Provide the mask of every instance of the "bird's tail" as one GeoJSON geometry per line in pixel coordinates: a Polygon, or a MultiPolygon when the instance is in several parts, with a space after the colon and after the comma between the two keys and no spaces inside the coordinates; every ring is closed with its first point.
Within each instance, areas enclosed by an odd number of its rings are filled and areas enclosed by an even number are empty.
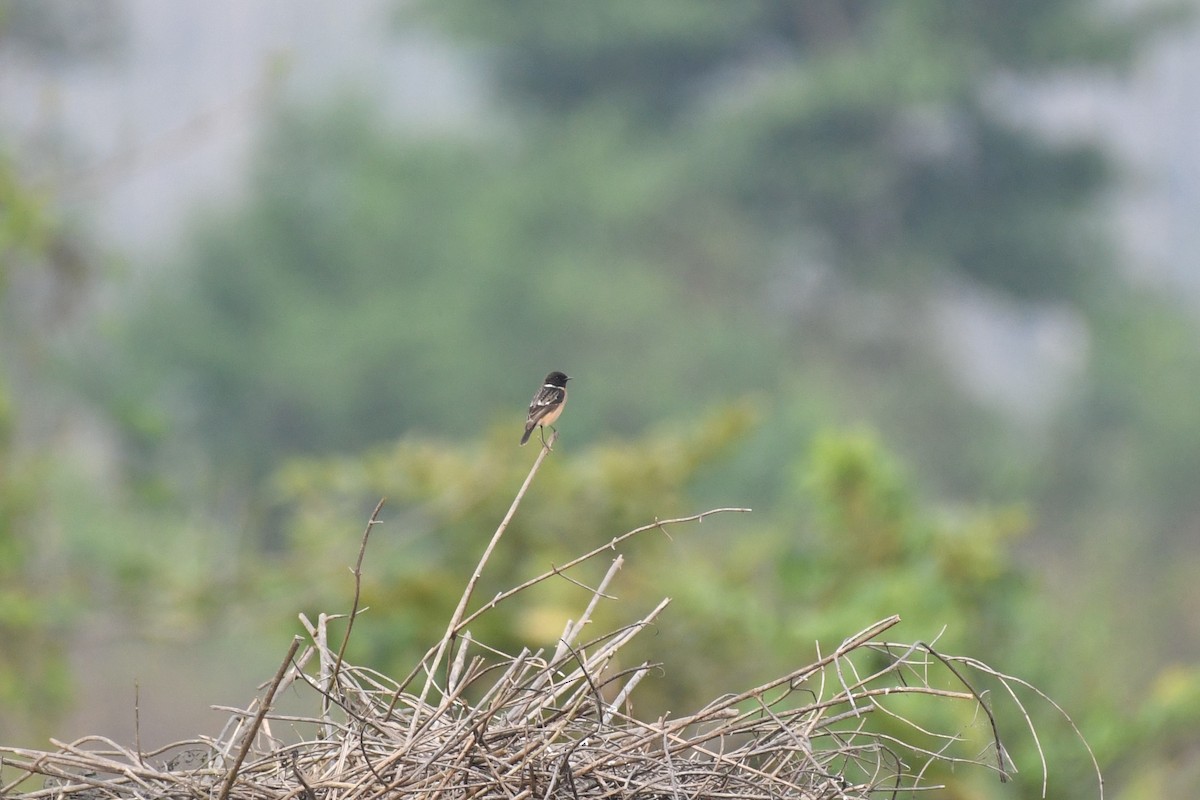
{"type": "Polygon", "coordinates": [[[525,431],[523,436],[520,441],[520,445],[523,446],[526,444],[531,435],[532,431],[537,425],[530,425],[525,431]]]}

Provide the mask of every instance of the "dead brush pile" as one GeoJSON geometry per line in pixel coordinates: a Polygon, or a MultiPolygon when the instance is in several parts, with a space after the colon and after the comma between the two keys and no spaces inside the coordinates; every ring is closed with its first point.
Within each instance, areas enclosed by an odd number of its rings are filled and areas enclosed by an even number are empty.
{"type": "Polygon", "coordinates": [[[795,670],[751,689],[721,695],[693,714],[677,718],[640,719],[631,712],[630,696],[655,665],[619,669],[621,648],[659,617],[667,601],[639,620],[587,642],[580,638],[623,560],[617,556],[576,621],[569,622],[553,650],[504,654],[473,640],[467,626],[511,596],[545,580],[562,579],[576,565],[602,556],[630,537],[733,509],[647,524],[467,611],[476,582],[549,448],[545,447],[471,577],[445,633],[408,676],[399,681],[343,660],[359,604],[358,589],[364,553],[380,509],[371,517],[357,558],[354,601],[339,644],[331,645],[326,615],[305,624],[307,637],[295,637],[275,677],[246,709],[232,709],[223,733],[146,753],[101,737],[89,737],[44,751],[0,747],[6,781],[0,787],[2,800],[394,800],[541,800],[788,798],[802,800],[892,797],[934,788],[927,775],[938,762],[973,764],[1005,780],[1011,770],[988,701],[972,684],[981,679],[1000,686],[1027,722],[1013,687],[1025,685],[969,658],[942,655],[926,644],[896,644],[879,639],[899,618],[883,619],[795,670]],[[935,731],[910,717],[915,703],[964,705],[969,730],[935,731]],[[273,713],[274,698],[284,688],[311,698],[310,716],[273,713]]]}

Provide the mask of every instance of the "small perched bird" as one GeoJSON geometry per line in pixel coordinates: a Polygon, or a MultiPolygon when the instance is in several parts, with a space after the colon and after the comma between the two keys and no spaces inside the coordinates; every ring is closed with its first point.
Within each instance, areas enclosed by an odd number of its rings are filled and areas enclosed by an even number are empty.
{"type": "Polygon", "coordinates": [[[544,427],[549,426],[553,428],[553,424],[561,414],[567,398],[566,383],[571,379],[561,371],[552,371],[546,377],[544,383],[534,395],[529,407],[524,433],[519,445],[525,445],[535,427],[540,427],[544,445],[544,427]]]}

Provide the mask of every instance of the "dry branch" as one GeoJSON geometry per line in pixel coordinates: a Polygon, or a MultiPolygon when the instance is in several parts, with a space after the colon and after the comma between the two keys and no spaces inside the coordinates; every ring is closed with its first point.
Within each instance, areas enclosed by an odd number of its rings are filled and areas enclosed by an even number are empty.
{"type": "MultiPolygon", "coordinates": [[[[652,667],[645,663],[623,671],[615,668],[620,651],[666,608],[666,600],[641,619],[587,643],[578,639],[623,562],[618,555],[584,607],[553,648],[506,655],[474,640],[465,626],[510,596],[593,558],[633,535],[735,509],[718,509],[702,515],[649,524],[513,588],[468,615],[467,607],[487,555],[480,561],[442,638],[401,682],[343,660],[356,609],[363,552],[355,569],[355,597],[345,637],[335,650],[329,646],[325,615],[306,625],[308,642],[297,660],[298,636],[262,701],[234,710],[220,737],[186,742],[152,753],[135,752],[94,736],[46,752],[0,747],[0,760],[14,778],[0,788],[2,800],[386,800],[505,800],[649,798],[844,800],[883,797],[929,788],[932,766],[970,762],[1005,778],[1012,767],[999,740],[993,713],[973,684],[978,675],[1009,692],[1028,685],[967,658],[943,655],[929,645],[887,643],[878,638],[900,621],[890,616],[849,637],[831,652],[755,688],[721,695],[695,713],[675,719],[641,720],[630,709],[631,693],[652,667]],[[915,697],[930,705],[952,703],[988,719],[986,754],[956,730],[938,731],[911,717],[912,702],[893,708],[896,697],[915,697]],[[313,716],[277,715],[270,707],[276,689],[289,685],[312,699],[313,716]],[[257,734],[273,722],[287,737],[257,734]],[[872,728],[873,716],[898,724],[872,728]]],[[[487,548],[490,553],[517,507],[516,501],[487,548]]],[[[545,448],[530,473],[530,480],[549,449],[545,448]]],[[[361,544],[377,521],[378,506],[361,544]]]]}

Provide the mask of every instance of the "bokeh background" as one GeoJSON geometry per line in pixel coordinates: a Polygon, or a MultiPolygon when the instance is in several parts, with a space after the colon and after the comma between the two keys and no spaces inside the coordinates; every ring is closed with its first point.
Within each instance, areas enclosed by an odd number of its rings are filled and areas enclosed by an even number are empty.
{"type": "MultiPolygon", "coordinates": [[[[632,545],[607,620],[618,626],[670,595],[674,603],[643,650],[664,672],[641,688],[644,713],[681,712],[795,666],[887,614],[903,615],[899,636],[975,656],[1040,687],[1065,708],[1096,752],[1111,797],[1154,798],[1200,794],[1200,143],[1200,23],[1190,2],[1073,0],[742,0],[240,2],[236,0],[6,0],[0,9],[0,736],[30,746],[94,733],[151,747],[219,729],[211,704],[244,704],[281,658],[300,613],[346,612],[361,529],[379,496],[390,498],[368,553],[353,660],[402,676],[440,632],[464,581],[535,454],[515,447],[529,395],[550,368],[575,376],[561,438],[484,580],[483,598],[646,521],[729,504],[756,510],[632,545]]],[[[475,633],[503,648],[551,644],[585,596],[566,581],[521,598],[475,633]]],[[[1097,796],[1087,754],[1053,708],[1030,697],[1057,798],[1097,796]]],[[[942,775],[949,798],[1039,796],[1042,782],[1030,735],[1010,709],[1004,733],[1022,774],[1014,787],[966,772],[942,775]]]]}

